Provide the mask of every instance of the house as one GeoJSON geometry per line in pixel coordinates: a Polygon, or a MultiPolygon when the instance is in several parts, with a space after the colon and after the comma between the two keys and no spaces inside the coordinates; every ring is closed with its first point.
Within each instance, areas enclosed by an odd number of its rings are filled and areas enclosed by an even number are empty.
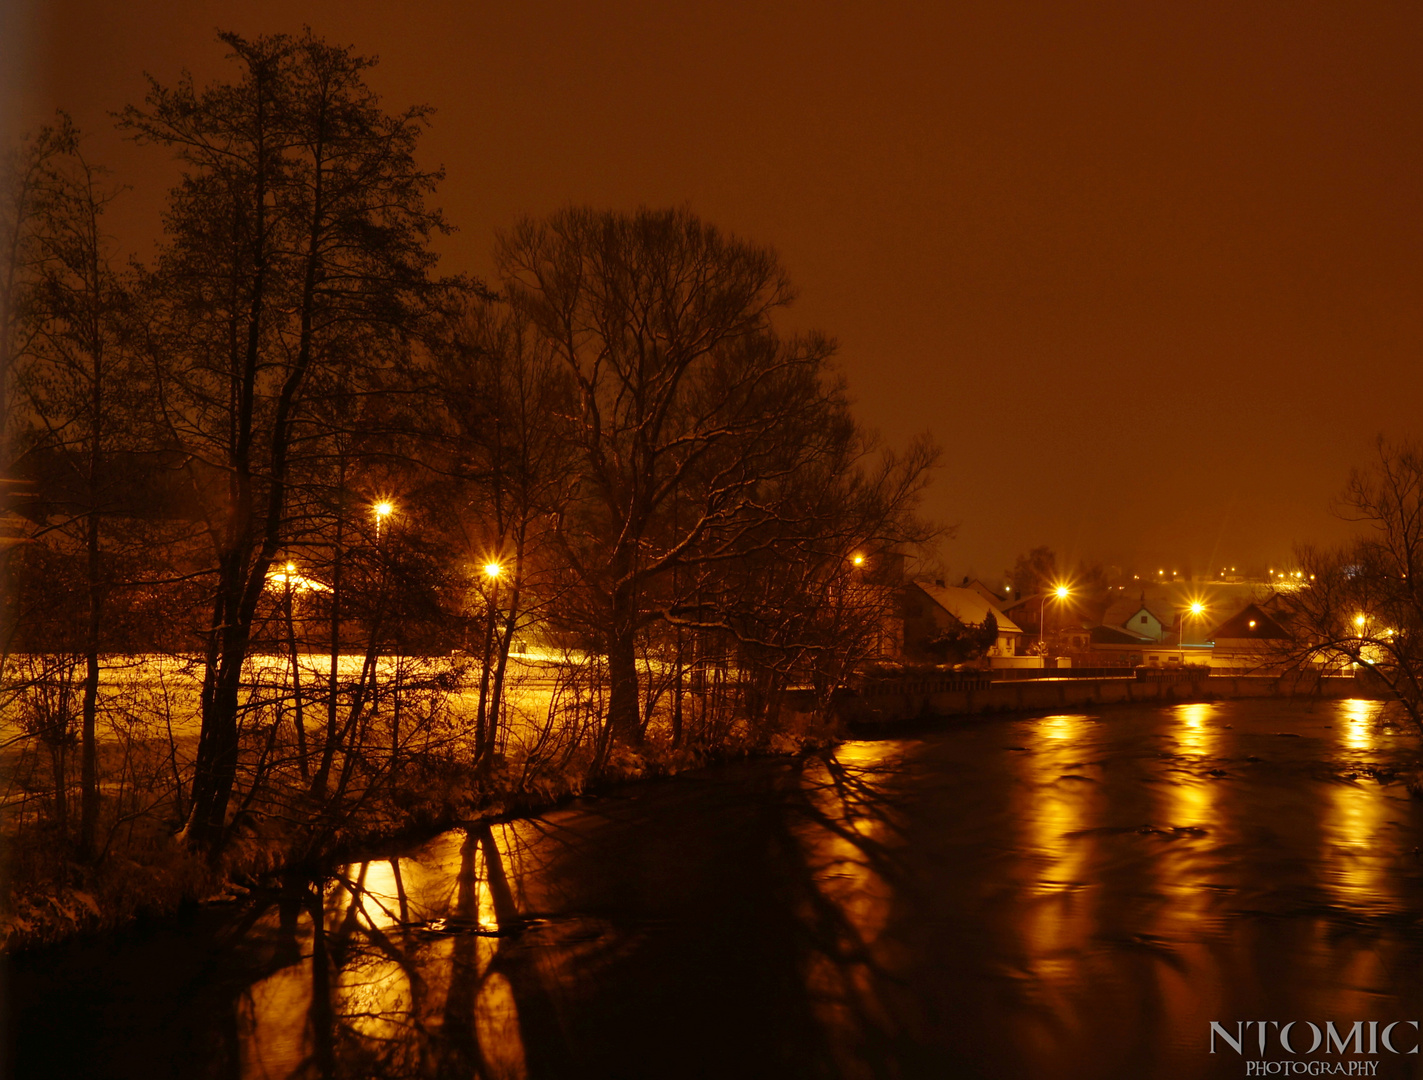
{"type": "Polygon", "coordinates": [[[1147,649],[1159,647],[1157,642],[1148,637],[1136,634],[1121,627],[1101,625],[1088,629],[1087,655],[1081,658],[1082,666],[1101,667],[1135,667],[1144,663],[1147,649]]]}
{"type": "Polygon", "coordinates": [[[1104,616],[1103,625],[1118,627],[1139,638],[1144,638],[1157,643],[1164,642],[1169,628],[1176,624],[1176,615],[1166,606],[1156,601],[1148,602],[1144,591],[1136,601],[1119,600],[1110,605],[1104,616]]]}
{"type": "Polygon", "coordinates": [[[965,578],[962,586],[974,591],[997,610],[1001,612],[1005,610],[1006,598],[976,579],[972,580],[965,578]]]}
{"type": "Polygon", "coordinates": [[[996,640],[989,648],[989,656],[1016,656],[1023,633],[1016,623],[973,588],[945,586],[941,581],[908,583],[904,588],[901,601],[904,653],[906,660],[931,661],[939,658],[926,646],[932,641],[950,632],[983,627],[990,615],[997,626],[996,640]]]}
{"type": "Polygon", "coordinates": [[[1249,603],[1237,613],[1215,627],[1210,636],[1214,644],[1213,666],[1230,668],[1253,669],[1280,664],[1289,650],[1293,636],[1282,623],[1278,614],[1272,614],[1260,604],[1249,603]]]}

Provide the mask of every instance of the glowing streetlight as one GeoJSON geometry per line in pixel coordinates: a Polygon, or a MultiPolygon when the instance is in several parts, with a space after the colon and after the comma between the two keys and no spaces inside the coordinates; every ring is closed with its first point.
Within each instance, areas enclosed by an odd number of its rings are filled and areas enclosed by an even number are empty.
{"type": "Polygon", "coordinates": [[[485,564],[482,569],[485,576],[492,580],[496,580],[501,576],[503,568],[499,562],[492,561],[485,564]]]}
{"type": "Polygon", "coordinates": [[[1183,611],[1181,619],[1180,642],[1181,660],[1183,667],[1185,663],[1185,631],[1187,614],[1198,617],[1204,613],[1205,608],[1203,603],[1199,601],[1191,602],[1187,611],[1183,611]]]}
{"type": "Polygon", "coordinates": [[[372,511],[376,519],[376,537],[378,543],[383,534],[387,519],[393,514],[395,508],[391,502],[383,500],[373,504],[372,511]]]}
{"type": "MultiPolygon", "coordinates": [[[[1040,598],[1039,641],[1039,645],[1042,646],[1045,618],[1045,601],[1048,593],[1044,592],[1040,598]]],[[[1070,595],[1070,589],[1065,585],[1059,585],[1052,588],[1052,593],[1059,601],[1064,600],[1070,595]]]]}
{"type": "Polygon", "coordinates": [[[858,567],[863,565],[865,561],[864,555],[860,553],[857,553],[853,555],[851,560],[853,564],[858,567]]]}

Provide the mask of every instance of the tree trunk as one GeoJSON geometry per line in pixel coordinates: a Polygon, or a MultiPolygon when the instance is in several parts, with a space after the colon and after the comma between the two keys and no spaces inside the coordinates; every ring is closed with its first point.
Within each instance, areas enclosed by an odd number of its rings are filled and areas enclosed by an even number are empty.
{"type": "Polygon", "coordinates": [[[636,663],[634,622],[631,599],[626,596],[625,590],[618,590],[614,595],[611,630],[608,640],[608,658],[610,682],[608,708],[610,729],[613,738],[627,745],[639,745],[642,740],[639,700],[639,681],[636,663]]]}
{"type": "Polygon", "coordinates": [[[229,622],[222,628],[216,668],[204,693],[203,729],[195,771],[188,838],[192,845],[215,856],[220,848],[226,826],[226,812],[236,778],[239,753],[238,718],[241,668],[247,649],[248,629],[241,620],[238,602],[229,602],[229,622]]]}
{"type": "Polygon", "coordinates": [[[61,838],[67,836],[67,800],[66,749],[62,740],[51,744],[50,749],[54,790],[54,812],[56,824],[61,838]]]}
{"type": "Polygon", "coordinates": [[[330,636],[326,735],[319,766],[309,792],[318,799],[324,795],[337,743],[337,724],[339,697],[339,662],[340,658],[343,584],[344,501],[345,491],[345,461],[343,456],[338,482],[336,531],[334,543],[330,622],[330,636]]]}
{"type": "Polygon", "coordinates": [[[295,594],[292,588],[290,570],[287,574],[286,603],[286,621],[287,639],[292,677],[294,709],[294,721],[300,773],[304,781],[309,779],[309,767],[304,718],[303,695],[300,681],[299,660],[294,624],[294,612],[295,594]]]}
{"type": "Polygon", "coordinates": [[[86,861],[93,857],[99,812],[99,793],[97,769],[96,718],[99,671],[99,643],[103,604],[100,580],[99,522],[97,513],[91,511],[87,526],[89,611],[85,645],[86,668],[82,704],[81,753],[81,811],[79,857],[86,861]]]}

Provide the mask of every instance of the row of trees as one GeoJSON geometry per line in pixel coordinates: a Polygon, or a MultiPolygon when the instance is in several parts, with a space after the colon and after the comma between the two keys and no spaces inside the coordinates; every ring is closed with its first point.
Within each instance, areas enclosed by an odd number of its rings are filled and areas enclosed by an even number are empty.
{"type": "Polygon", "coordinates": [[[166,652],[194,671],[195,746],[167,721],[148,785],[173,777],[162,807],[194,849],[218,854],[236,831],[266,821],[331,826],[402,783],[428,783],[434,757],[485,784],[539,767],[602,768],[617,748],[766,739],[783,723],[790,689],[823,705],[866,653],[888,593],[875,579],[876,555],[930,538],[913,511],[936,451],[924,440],[890,454],[854,423],[828,338],[782,335],[776,323],[794,294],[773,252],[724,233],[683,210],[613,213],[574,208],[517,224],[499,239],[491,283],[436,277],[432,240],[450,229],[430,200],[441,177],[415,155],[429,109],[386,110],[366,81],[372,61],[310,35],[247,39],[227,33],[233,79],[209,86],[151,81],[146,101],[119,114],[129,136],[171,154],[181,167],[153,262],[124,261],[102,226],[118,190],[64,119],[9,157],[0,324],[0,418],[13,503],[28,519],[5,553],[4,693],[54,761],[54,813],[67,837],[65,753],[77,740],[81,759],[78,853],[96,857],[107,778],[101,771],[105,671],[135,652],[166,652]],[[510,748],[514,642],[535,639],[567,660],[541,673],[547,708],[510,748]]]}
{"type": "Polygon", "coordinates": [[[1296,550],[1298,563],[1308,585],[1290,594],[1287,612],[1293,639],[1285,648],[1288,661],[1347,667],[1371,672],[1401,705],[1417,731],[1423,735],[1423,447],[1411,442],[1394,443],[1380,438],[1373,463],[1353,470],[1335,509],[1343,517],[1364,526],[1353,542],[1331,548],[1304,546],[1296,550]]]}

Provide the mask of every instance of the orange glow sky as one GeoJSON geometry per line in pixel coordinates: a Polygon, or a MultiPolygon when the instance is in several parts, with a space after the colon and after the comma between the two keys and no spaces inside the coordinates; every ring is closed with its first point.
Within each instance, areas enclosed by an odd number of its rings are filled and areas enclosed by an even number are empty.
{"type": "Polygon", "coordinates": [[[494,229],[572,201],[623,208],[685,202],[710,221],[777,248],[802,293],[790,321],[834,333],[863,419],[895,443],[929,428],[947,452],[928,509],[960,530],[944,550],[949,572],[997,576],[1017,552],[1037,544],[1125,565],[1279,563],[1295,539],[1333,540],[1344,532],[1327,510],[1351,463],[1366,460],[1376,433],[1419,436],[1423,388],[1423,7],[1414,2],[1228,2],[717,3],[248,2],[49,3],[5,16],[31,48],[2,78],[22,126],[63,105],[93,137],[92,151],[136,189],[113,219],[116,231],[134,245],[154,232],[168,173],[159,152],[124,145],[107,129],[106,112],[142,98],[145,68],[167,83],[186,65],[202,80],[222,73],[217,27],[248,34],[311,27],[382,59],[372,79],[393,106],[425,101],[439,108],[424,154],[449,170],[441,201],[460,232],[445,243],[447,270],[485,271],[494,229]]]}

